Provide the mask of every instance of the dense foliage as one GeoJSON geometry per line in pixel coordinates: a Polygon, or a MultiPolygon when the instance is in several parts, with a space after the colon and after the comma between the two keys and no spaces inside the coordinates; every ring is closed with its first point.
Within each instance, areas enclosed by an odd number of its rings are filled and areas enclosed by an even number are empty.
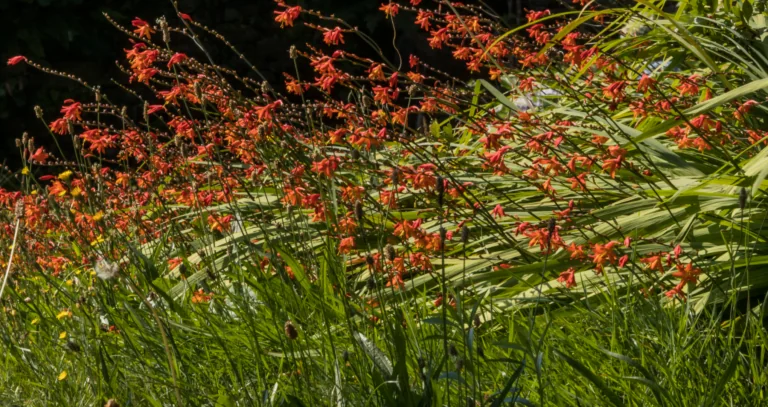
{"type": "MultiPolygon", "coordinates": [[[[3,293],[4,399],[87,406],[112,398],[123,404],[308,405],[681,405],[748,404],[761,397],[766,383],[763,318],[768,247],[763,229],[768,168],[764,97],[768,84],[765,16],[751,4],[684,3],[670,14],[661,1],[609,9],[577,1],[582,10],[555,15],[547,10],[528,12],[527,23],[510,31],[481,7],[442,1],[383,2],[379,9],[388,20],[411,16],[429,48],[448,51],[473,79],[467,81],[412,54],[388,54],[368,35],[335,16],[277,0],[273,19],[286,29],[303,24],[323,41],[290,47],[286,54],[295,69],[274,83],[221,35],[181,11],[151,23],[136,17],[128,27],[109,20],[130,39],[125,51],[126,91],[139,100],[138,115],[75,76],[69,77],[92,92],[92,100],[64,100],[59,114],[35,110],[54,141],[72,139],[75,156],[41,147],[29,136],[16,141],[24,161],[20,191],[2,191],[5,242],[10,249],[3,293]],[[202,40],[233,52],[250,71],[218,65],[202,40]],[[34,178],[39,167],[61,171],[34,178]]],[[[58,74],[19,54],[7,62],[58,74]]]]}

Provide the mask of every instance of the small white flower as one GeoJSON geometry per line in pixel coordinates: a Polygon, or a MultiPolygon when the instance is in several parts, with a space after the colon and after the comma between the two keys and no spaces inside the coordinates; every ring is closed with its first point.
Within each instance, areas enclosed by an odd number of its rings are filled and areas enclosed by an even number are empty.
{"type": "Polygon", "coordinates": [[[103,258],[104,257],[99,257],[94,267],[97,277],[104,280],[109,280],[113,278],[118,274],[119,268],[117,264],[111,263],[103,258]]]}

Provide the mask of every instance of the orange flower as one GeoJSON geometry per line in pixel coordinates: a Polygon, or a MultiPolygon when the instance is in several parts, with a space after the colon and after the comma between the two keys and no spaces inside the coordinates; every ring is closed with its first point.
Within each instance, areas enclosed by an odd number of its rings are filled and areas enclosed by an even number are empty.
{"type": "Polygon", "coordinates": [[[575,275],[575,269],[571,267],[565,271],[560,273],[559,277],[558,277],[557,281],[564,283],[567,289],[569,289],[576,286],[575,275]]]}
{"type": "Polygon", "coordinates": [[[396,3],[391,2],[383,5],[378,9],[384,12],[387,17],[393,17],[397,15],[399,11],[399,5],[396,3]]]}
{"type": "Polygon", "coordinates": [[[169,60],[167,65],[169,69],[174,65],[178,63],[182,62],[188,59],[188,58],[185,54],[181,53],[175,53],[169,60]]]}
{"type": "Polygon", "coordinates": [[[606,244],[595,244],[592,249],[594,254],[590,254],[589,256],[594,262],[596,271],[600,274],[603,270],[603,265],[607,262],[612,264],[616,264],[617,259],[617,255],[612,248],[616,245],[616,242],[612,241],[606,244]]]}
{"type": "Polygon", "coordinates": [[[659,254],[661,255],[650,256],[640,259],[640,262],[647,264],[650,270],[657,270],[662,273],[664,272],[663,259],[664,261],[663,254],[659,254]]]}
{"type": "Polygon", "coordinates": [[[140,37],[144,37],[150,40],[150,35],[155,32],[147,22],[137,17],[131,22],[133,27],[137,28],[133,31],[140,37]]]}
{"type": "Polygon", "coordinates": [[[354,249],[355,245],[354,237],[350,236],[341,240],[338,249],[340,254],[346,254],[350,252],[354,249]]]}
{"type": "Polygon", "coordinates": [[[300,14],[302,9],[300,6],[288,7],[281,1],[277,4],[280,6],[287,7],[284,11],[274,11],[274,14],[276,14],[275,21],[279,23],[281,28],[283,28],[287,25],[288,26],[293,26],[294,21],[300,14]]]}
{"type": "Polygon", "coordinates": [[[342,33],[341,27],[336,27],[331,30],[326,30],[323,35],[324,42],[329,45],[338,45],[340,41],[340,43],[345,44],[344,39],[342,33]]]}
{"type": "Polygon", "coordinates": [[[211,232],[216,231],[223,233],[225,230],[229,230],[231,221],[234,217],[231,215],[226,215],[222,216],[211,213],[207,219],[211,232]]]}

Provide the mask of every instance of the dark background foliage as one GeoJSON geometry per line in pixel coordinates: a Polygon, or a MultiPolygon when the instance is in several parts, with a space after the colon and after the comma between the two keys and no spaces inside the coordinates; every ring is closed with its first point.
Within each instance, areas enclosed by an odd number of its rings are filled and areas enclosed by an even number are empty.
{"type": "MultiPolygon", "coordinates": [[[[73,81],[45,74],[23,64],[9,67],[4,64],[9,57],[23,55],[47,67],[77,75],[92,85],[100,85],[113,102],[139,105],[109,80],[127,83],[127,76],[117,68],[116,61],[124,61],[123,49],[131,47],[127,37],[112,26],[101,13],[106,12],[119,23],[130,28],[130,21],[137,16],[151,22],[164,14],[173,25],[178,22],[170,0],[0,0],[0,125],[0,161],[13,169],[19,168],[20,158],[13,141],[26,131],[37,140],[37,145],[48,145],[50,141],[44,126],[35,116],[33,108],[37,104],[44,109],[46,123],[56,118],[63,100],[69,98],[84,101],[93,99],[84,87],[73,81]]],[[[290,45],[321,44],[320,34],[299,25],[293,29],[282,31],[273,19],[274,2],[267,0],[179,0],[179,8],[196,20],[217,30],[250,59],[270,82],[277,83],[281,80],[281,72],[293,72],[293,64],[286,54],[290,45]]],[[[389,58],[397,58],[393,45],[393,26],[378,9],[381,0],[303,0],[298,3],[306,7],[334,14],[369,33],[389,58]]],[[[413,52],[425,56],[449,71],[460,70],[455,61],[443,54],[429,49],[422,33],[413,23],[413,16],[405,15],[395,19],[395,42],[404,59],[413,52]]],[[[521,20],[524,8],[535,9],[555,6],[554,1],[542,0],[498,0],[489,5],[512,26],[521,20]]],[[[217,63],[243,71],[248,70],[229,49],[209,42],[207,49],[217,63]]],[[[371,50],[361,42],[348,44],[353,51],[364,54],[371,50]]]]}

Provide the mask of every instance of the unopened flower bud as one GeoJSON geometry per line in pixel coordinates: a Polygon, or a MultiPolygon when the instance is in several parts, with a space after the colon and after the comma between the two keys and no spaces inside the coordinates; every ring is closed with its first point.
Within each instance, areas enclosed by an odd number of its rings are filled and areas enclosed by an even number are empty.
{"type": "Polygon", "coordinates": [[[29,140],[29,136],[27,132],[23,132],[21,140],[22,146],[27,145],[27,144],[29,140]]]}

